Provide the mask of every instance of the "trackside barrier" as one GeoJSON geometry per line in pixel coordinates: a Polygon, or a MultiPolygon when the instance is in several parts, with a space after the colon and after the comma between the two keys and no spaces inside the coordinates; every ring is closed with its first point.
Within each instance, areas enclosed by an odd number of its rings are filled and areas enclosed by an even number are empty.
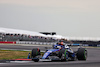
{"type": "Polygon", "coordinates": [[[5,44],[16,44],[16,42],[4,41],[0,41],[0,43],[5,44]]]}
{"type": "Polygon", "coordinates": [[[16,41],[16,44],[29,44],[42,45],[53,45],[57,43],[55,42],[37,42],[25,41],[16,41]]]}
{"type": "Polygon", "coordinates": [[[98,44],[97,47],[100,47],[100,44],[98,44]]]}
{"type": "Polygon", "coordinates": [[[95,44],[83,44],[83,46],[89,46],[96,47],[100,47],[100,44],[96,45],[98,44],[93,45],[95,44]]]}
{"type": "Polygon", "coordinates": [[[73,44],[73,46],[79,46],[81,44],[73,44]]]}
{"type": "MultiPolygon", "coordinates": [[[[6,41],[0,41],[1,44],[28,44],[41,45],[53,45],[57,43],[55,42],[39,42],[27,41],[18,41],[14,42],[6,41]]],[[[100,47],[100,44],[96,45],[92,44],[71,44],[74,46],[80,46],[78,45],[86,46],[99,47],[100,47]]]]}
{"type": "Polygon", "coordinates": [[[87,44],[82,44],[82,46],[90,46],[87,44]]]}
{"type": "Polygon", "coordinates": [[[99,45],[94,44],[96,45],[92,44],[71,44],[74,46],[87,46],[96,47],[100,47],[100,43],[99,45]]]}

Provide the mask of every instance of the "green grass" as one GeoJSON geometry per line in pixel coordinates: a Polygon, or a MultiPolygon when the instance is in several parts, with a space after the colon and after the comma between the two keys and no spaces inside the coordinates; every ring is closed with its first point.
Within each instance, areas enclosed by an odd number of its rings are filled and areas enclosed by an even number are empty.
{"type": "Polygon", "coordinates": [[[21,51],[9,50],[0,50],[0,60],[7,59],[5,60],[16,59],[23,58],[27,58],[28,54],[32,51],[21,51]]]}

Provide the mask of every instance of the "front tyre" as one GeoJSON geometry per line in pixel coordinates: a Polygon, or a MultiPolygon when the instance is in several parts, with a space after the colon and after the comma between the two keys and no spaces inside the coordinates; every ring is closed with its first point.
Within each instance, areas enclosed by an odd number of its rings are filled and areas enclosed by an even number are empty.
{"type": "Polygon", "coordinates": [[[34,50],[33,48],[31,52],[31,56],[32,60],[35,62],[38,62],[39,61],[38,57],[37,59],[33,59],[34,58],[36,58],[36,56],[40,55],[40,49],[36,48],[34,50]]]}
{"type": "Polygon", "coordinates": [[[86,60],[87,58],[87,50],[84,48],[79,48],[77,52],[77,56],[78,60],[86,60]]]}

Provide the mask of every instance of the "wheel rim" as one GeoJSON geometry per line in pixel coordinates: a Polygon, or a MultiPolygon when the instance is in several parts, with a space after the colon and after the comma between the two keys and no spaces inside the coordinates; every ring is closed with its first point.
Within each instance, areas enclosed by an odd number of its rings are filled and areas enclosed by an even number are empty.
{"type": "Polygon", "coordinates": [[[65,59],[69,59],[68,58],[68,55],[66,55],[66,54],[68,50],[66,48],[64,55],[65,55],[65,59]],[[66,58],[66,57],[67,57],[67,58],[66,58]]]}
{"type": "Polygon", "coordinates": [[[87,55],[87,51],[85,49],[84,54],[84,58],[86,61],[87,55]]]}

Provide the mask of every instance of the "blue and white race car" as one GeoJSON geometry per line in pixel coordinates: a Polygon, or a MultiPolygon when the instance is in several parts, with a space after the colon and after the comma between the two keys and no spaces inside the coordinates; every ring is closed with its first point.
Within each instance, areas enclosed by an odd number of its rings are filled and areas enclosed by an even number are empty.
{"type": "Polygon", "coordinates": [[[52,49],[48,49],[43,53],[40,52],[40,49],[36,48],[37,49],[32,49],[31,56],[30,58],[35,62],[42,61],[66,61],[70,60],[73,61],[77,59],[80,60],[86,60],[87,58],[87,50],[84,48],[78,48],[78,50],[77,51],[73,51],[67,44],[62,44],[62,42],[59,43],[55,44],[57,45],[53,45],[52,49]]]}

